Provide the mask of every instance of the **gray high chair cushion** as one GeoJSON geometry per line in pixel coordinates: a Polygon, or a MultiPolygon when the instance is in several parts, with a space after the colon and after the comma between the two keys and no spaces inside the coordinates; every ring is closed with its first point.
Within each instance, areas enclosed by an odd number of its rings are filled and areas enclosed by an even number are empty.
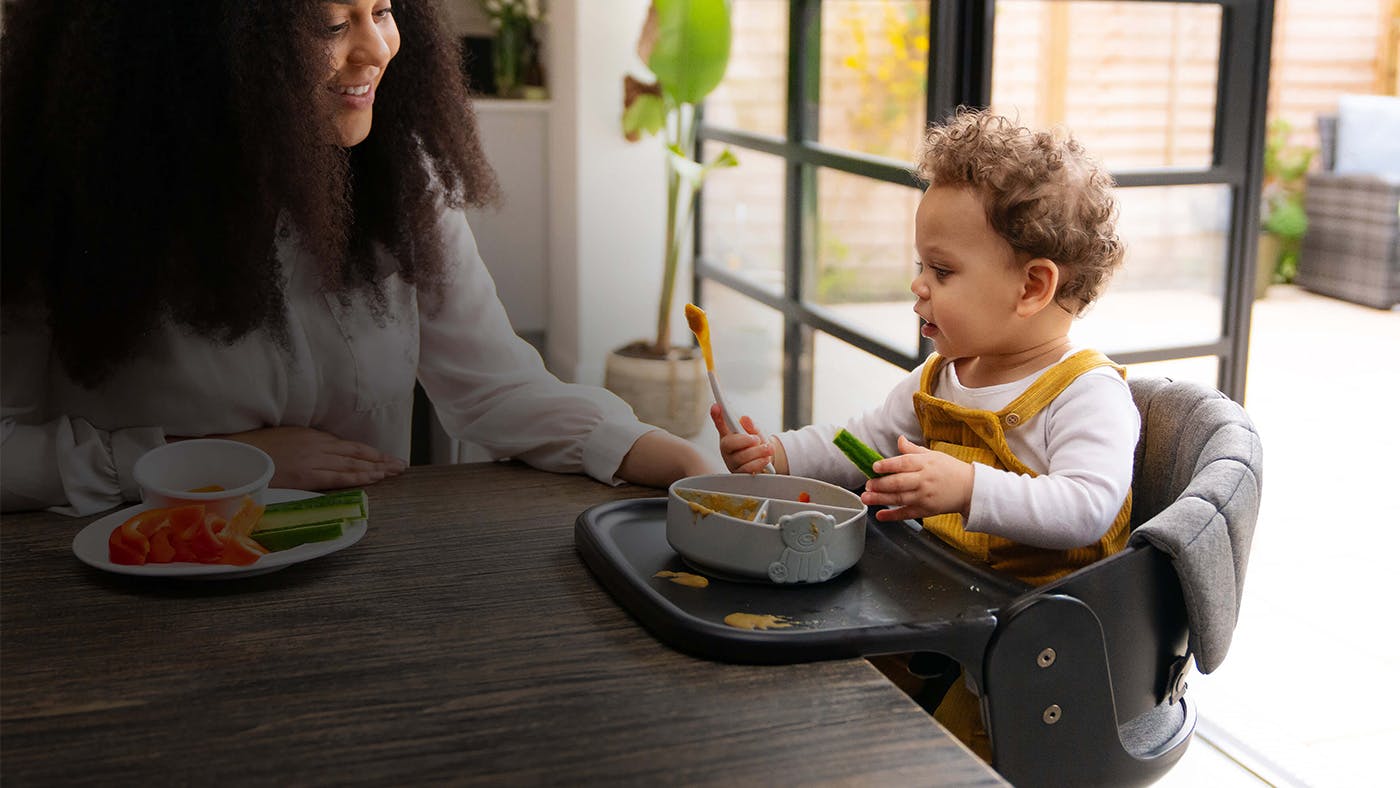
{"type": "Polygon", "coordinates": [[[1142,416],[1142,434],[1135,461],[1132,543],[1147,542],[1169,556],[1179,577],[1187,609],[1190,647],[1200,672],[1209,673],[1219,666],[1227,653],[1236,624],[1253,532],[1258,514],[1262,475],[1262,446],[1257,432],[1243,408],[1216,390],[1188,382],[1157,378],[1130,380],[1133,396],[1142,416]],[[1140,522],[1139,516],[1158,513],[1140,522]]]}

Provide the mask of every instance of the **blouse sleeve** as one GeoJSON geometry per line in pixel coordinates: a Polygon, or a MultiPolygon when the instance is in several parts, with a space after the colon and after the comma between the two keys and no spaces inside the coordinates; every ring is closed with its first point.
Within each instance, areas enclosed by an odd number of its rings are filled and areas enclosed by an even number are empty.
{"type": "Polygon", "coordinates": [[[164,431],[157,427],[131,427],[109,430],[99,429],[85,419],[60,415],[48,418],[44,395],[50,358],[48,334],[32,326],[5,332],[1,355],[3,366],[0,384],[3,419],[0,423],[0,510],[7,512],[42,508],[72,516],[90,515],[139,498],[139,491],[132,477],[132,466],[143,453],[164,443],[164,431]]]}
{"type": "Polygon", "coordinates": [[[610,484],[621,483],[615,474],[627,452],[641,435],[657,428],[639,422],[627,404],[603,388],[564,383],[547,371],[537,351],[514,332],[462,211],[445,209],[442,220],[443,239],[449,253],[448,274],[440,303],[421,302],[419,378],[448,434],[483,447],[494,459],[514,457],[542,470],[584,473],[610,484]]]}

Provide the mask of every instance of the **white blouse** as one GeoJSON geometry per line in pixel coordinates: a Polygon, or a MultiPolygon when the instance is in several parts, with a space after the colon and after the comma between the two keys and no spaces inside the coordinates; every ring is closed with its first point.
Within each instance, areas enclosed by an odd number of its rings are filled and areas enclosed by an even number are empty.
{"type": "MultiPolygon", "coordinates": [[[[1050,404],[1005,436],[1016,458],[1041,475],[1033,477],[974,463],[973,493],[965,528],[1034,546],[1055,549],[1069,549],[1094,543],[1110,528],[1131,486],[1134,453],[1141,419],[1126,382],[1111,367],[1100,367],[1080,375],[1050,404]]],[[[922,365],[903,379],[879,407],[854,418],[844,427],[884,456],[896,456],[898,435],[924,446],[922,430],[913,406],[913,394],[920,389],[922,365]]],[[[815,425],[778,435],[788,459],[790,474],[824,480],[852,489],[865,487],[865,476],[831,443],[838,425],[815,425]]],[[[935,396],[968,408],[998,412],[1038,379],[1041,371],[1014,382],[979,388],[965,387],[958,378],[954,364],[944,364],[935,385],[935,396]]],[[[1064,357],[1082,349],[1073,347],[1064,357]]]]}
{"type": "Polygon", "coordinates": [[[482,446],[492,458],[514,457],[547,471],[584,472],[609,484],[634,441],[653,428],[638,421],[627,404],[602,388],[563,383],[546,370],[537,351],[514,333],[462,211],[444,211],[439,223],[450,261],[440,309],[420,307],[417,290],[392,272],[382,281],[387,307],[377,319],[364,293],[338,294],[323,290],[313,264],[290,233],[281,232],[276,249],[283,268],[287,308],[285,343],[260,329],[227,346],[168,324],[153,342],[154,351],[130,360],[94,391],[74,384],[50,352],[47,331],[3,337],[3,445],[0,454],[0,507],[5,511],[41,508],[76,516],[91,514],[140,497],[131,473],[136,458],[171,435],[194,436],[240,432],[273,426],[309,426],[405,459],[409,456],[414,382],[420,380],[449,435],[482,446]]]}

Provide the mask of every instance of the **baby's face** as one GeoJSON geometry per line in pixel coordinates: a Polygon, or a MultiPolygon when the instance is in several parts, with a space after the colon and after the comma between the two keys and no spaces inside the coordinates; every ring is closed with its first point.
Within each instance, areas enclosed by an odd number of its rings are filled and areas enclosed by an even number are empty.
{"type": "Polygon", "coordinates": [[[983,205],[975,192],[966,188],[934,186],[926,191],[920,202],[915,219],[915,248],[918,271],[910,287],[917,300],[914,309],[923,322],[921,333],[932,340],[938,353],[951,359],[997,352],[1013,338],[1016,304],[1023,280],[1014,249],[989,226],[983,205]]]}

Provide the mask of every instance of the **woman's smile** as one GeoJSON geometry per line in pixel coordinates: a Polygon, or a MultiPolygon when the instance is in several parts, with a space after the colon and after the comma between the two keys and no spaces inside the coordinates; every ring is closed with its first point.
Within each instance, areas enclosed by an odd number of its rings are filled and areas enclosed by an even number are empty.
{"type": "Polygon", "coordinates": [[[344,108],[354,110],[371,108],[374,101],[374,84],[369,82],[356,85],[333,85],[328,88],[338,95],[344,108]]]}

